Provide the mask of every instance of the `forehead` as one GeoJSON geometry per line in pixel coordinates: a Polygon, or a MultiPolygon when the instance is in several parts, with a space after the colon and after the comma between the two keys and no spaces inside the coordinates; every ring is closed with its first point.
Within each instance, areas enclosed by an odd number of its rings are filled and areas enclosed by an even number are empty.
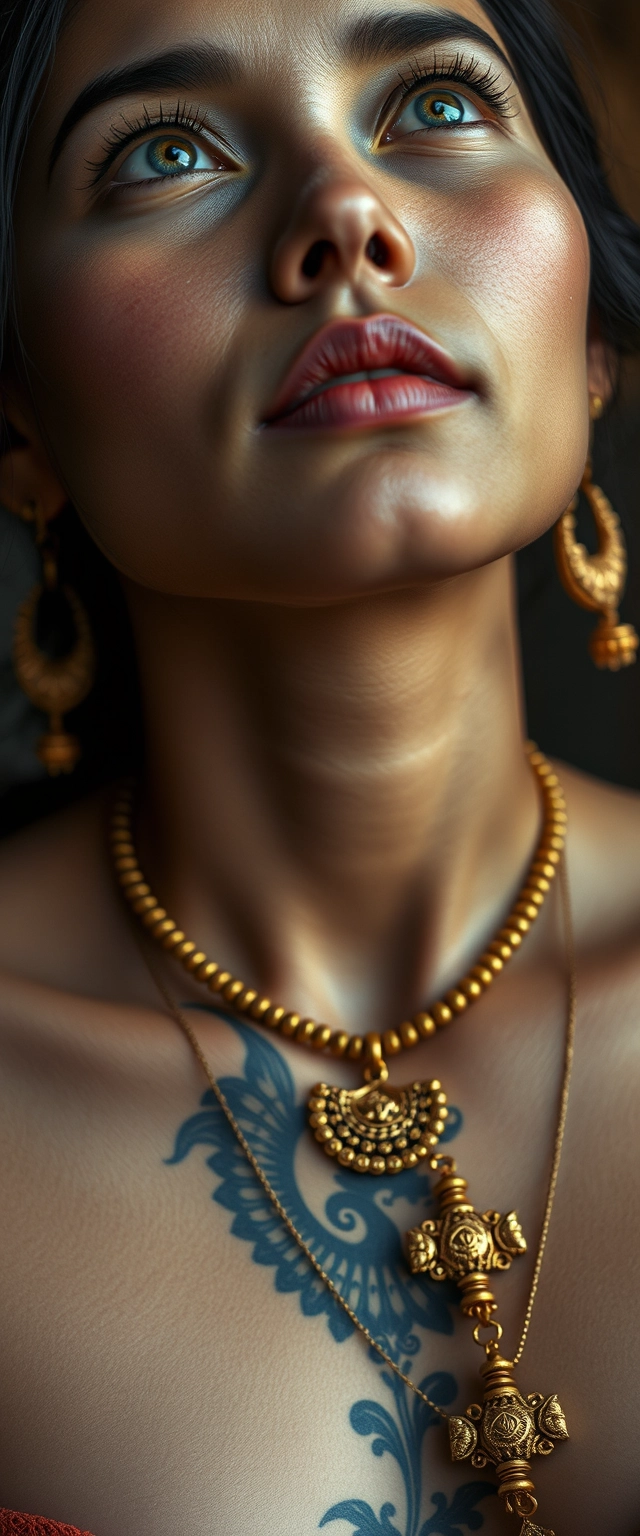
{"type": "Polygon", "coordinates": [[[460,0],[448,5],[441,0],[405,0],[405,4],[379,0],[273,0],[185,0],[109,0],[80,0],[71,9],[60,39],[52,84],[55,94],[80,87],[97,71],[104,72],[156,52],[167,51],[196,40],[216,45],[234,54],[243,73],[296,69],[343,62],[346,54],[355,64],[359,50],[346,47],[349,39],[367,31],[367,23],[389,18],[415,18],[416,48],[421,21],[434,38],[468,24],[480,29],[500,47],[500,35],[477,0],[460,0]]]}

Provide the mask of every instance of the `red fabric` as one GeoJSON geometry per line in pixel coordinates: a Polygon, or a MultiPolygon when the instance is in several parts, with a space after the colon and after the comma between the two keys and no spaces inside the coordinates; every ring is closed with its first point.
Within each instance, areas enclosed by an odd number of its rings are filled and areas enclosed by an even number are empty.
{"type": "Polygon", "coordinates": [[[16,1512],[0,1508],[0,1536],[92,1536],[87,1532],[80,1532],[78,1528],[63,1524],[41,1517],[16,1512]]]}

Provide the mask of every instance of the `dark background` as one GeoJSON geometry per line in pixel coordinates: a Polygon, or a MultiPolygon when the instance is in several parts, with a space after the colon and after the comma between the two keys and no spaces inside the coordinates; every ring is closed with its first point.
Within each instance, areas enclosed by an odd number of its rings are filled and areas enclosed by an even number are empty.
{"type": "MultiPolygon", "coordinates": [[[[597,672],[585,647],[594,618],[576,608],[566,597],[554,573],[550,534],[519,556],[519,582],[524,675],[530,733],[549,752],[609,781],[640,789],[640,664],[617,674],[597,672]]],[[[557,0],[558,8],[579,36],[581,46],[576,60],[584,92],[599,125],[603,155],[616,192],[625,207],[640,223],[640,0],[557,0]]],[[[594,473],[622,519],[629,551],[629,582],[621,616],[640,628],[640,366],[636,362],[623,368],[617,405],[596,429],[594,473]]],[[[595,547],[588,512],[579,521],[579,534],[591,548],[595,547]]]]}
{"type": "MultiPolygon", "coordinates": [[[[547,752],[611,782],[640,790],[640,664],[616,674],[598,672],[588,656],[587,639],[595,618],[572,605],[555,574],[551,533],[518,556],[519,604],[529,733],[547,752]]],[[[24,765],[0,796],[0,835],[138,766],[141,758],[140,710],[123,605],[116,578],[105,566],[70,510],[61,520],[61,576],[78,588],[89,610],[96,634],[99,659],[98,680],[91,697],[67,722],[83,740],[83,760],[74,774],[54,781],[38,776],[23,784],[24,765]]],[[[640,222],[640,0],[557,0],[558,9],[578,34],[576,61],[583,87],[599,126],[604,157],[615,188],[626,209],[640,222]]],[[[594,474],[621,517],[628,543],[630,578],[621,616],[640,628],[640,363],[623,368],[617,402],[605,421],[597,425],[594,455],[594,474]]],[[[582,509],[578,532],[590,548],[596,547],[589,513],[582,509]]],[[[15,761],[35,763],[31,746],[24,744],[15,761]]]]}

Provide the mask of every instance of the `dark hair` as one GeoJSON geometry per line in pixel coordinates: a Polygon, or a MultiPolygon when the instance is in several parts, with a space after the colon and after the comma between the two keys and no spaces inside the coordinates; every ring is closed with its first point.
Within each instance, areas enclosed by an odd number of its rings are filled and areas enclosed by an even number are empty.
{"type": "Polygon", "coordinates": [[[547,0],[481,0],[484,10],[495,25],[513,61],[540,138],[556,168],[572,194],[585,222],[591,254],[591,296],[603,336],[620,355],[640,350],[640,228],[621,208],[609,185],[600,154],[594,123],[571,67],[568,48],[573,35],[568,27],[552,10],[547,0]]]}
{"type": "MultiPolygon", "coordinates": [[[[592,267],[592,297],[603,336],[620,354],[640,350],[640,229],[619,205],[608,183],[600,156],[594,124],[573,73],[566,43],[571,34],[545,0],[481,0],[483,8],[497,29],[512,58],[542,142],[580,209],[589,239],[592,267]]],[[[53,60],[56,40],[70,0],[0,0],[0,327],[4,333],[11,316],[13,249],[12,218],[14,197],[24,145],[41,84],[53,60]]]]}

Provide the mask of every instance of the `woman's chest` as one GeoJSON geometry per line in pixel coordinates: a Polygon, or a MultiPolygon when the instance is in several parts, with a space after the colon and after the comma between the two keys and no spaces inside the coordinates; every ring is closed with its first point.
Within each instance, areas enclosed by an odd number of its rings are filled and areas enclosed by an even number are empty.
{"type": "MultiPolygon", "coordinates": [[[[45,1159],[37,1149],[13,1165],[7,1209],[8,1242],[2,1266],[1,1502],[68,1520],[101,1536],[233,1536],[250,1529],[263,1536],[304,1536],[325,1525],[341,1536],[445,1536],[481,1530],[489,1536],[510,1530],[489,1474],[468,1461],[452,1467],[442,1422],[368,1348],[281,1225],[210,1096],[160,1133],[147,1122],[107,1136],[101,1124],[83,1140],[56,1137],[57,1157],[45,1159]]],[[[612,1183],[612,1165],[593,1155],[593,1122],[576,1113],[530,1336],[518,1377],[523,1393],[558,1394],[572,1438],[535,1466],[541,1525],[567,1536],[604,1528],[614,1536],[632,1536],[640,1522],[640,1491],[634,1431],[638,1366],[633,1274],[638,1232],[633,1220],[632,1148],[612,1183]]],[[[271,1182],[306,1242],[369,1330],[436,1402],[460,1414],[482,1395],[476,1369],[482,1358],[447,1286],[407,1275],[401,1234],[431,1212],[422,1172],[382,1181],[334,1170],[309,1139],[283,1054],[247,1031],[243,1064],[226,1082],[228,1096],[271,1182]]],[[[517,1158],[507,1167],[476,1129],[452,1116],[450,1146],[481,1194],[495,1182],[496,1204],[521,1206],[531,1252],[495,1281],[508,1350],[518,1337],[526,1305],[541,1211],[539,1182],[517,1158]]]]}

